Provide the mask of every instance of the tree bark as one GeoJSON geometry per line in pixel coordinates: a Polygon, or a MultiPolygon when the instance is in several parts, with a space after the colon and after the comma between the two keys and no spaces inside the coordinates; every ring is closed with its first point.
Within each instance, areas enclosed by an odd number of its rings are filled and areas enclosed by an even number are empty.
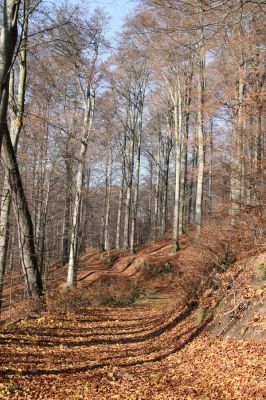
{"type": "Polygon", "coordinates": [[[0,35],[0,154],[3,137],[5,133],[6,129],[6,122],[8,103],[9,80],[11,68],[12,68],[13,57],[17,40],[18,33],[17,30],[17,25],[18,13],[20,4],[20,0],[4,0],[3,9],[3,18],[2,27],[0,35]]]}
{"type": "Polygon", "coordinates": [[[12,197],[12,201],[17,222],[20,257],[24,276],[26,289],[28,297],[34,297],[42,295],[42,282],[37,260],[35,249],[33,227],[31,218],[22,183],[14,149],[11,140],[7,124],[5,132],[4,131],[2,154],[6,173],[7,173],[9,185],[11,189],[12,197]]]}
{"type": "Polygon", "coordinates": [[[210,156],[209,165],[209,172],[208,191],[208,205],[209,213],[211,216],[212,210],[212,193],[213,169],[213,118],[211,121],[210,129],[209,148],[209,158],[210,156]]]}
{"type": "Polygon", "coordinates": [[[70,163],[70,160],[67,158],[65,161],[66,171],[66,175],[65,184],[66,188],[65,197],[64,220],[63,225],[62,246],[61,255],[61,262],[62,266],[66,264],[68,262],[69,258],[69,249],[70,245],[69,243],[70,239],[71,227],[71,214],[72,192],[72,171],[70,163]]]}
{"type": "Polygon", "coordinates": [[[131,224],[130,241],[130,250],[131,254],[135,254],[135,239],[137,220],[138,206],[139,192],[140,170],[140,166],[141,144],[141,134],[142,124],[140,121],[139,131],[137,139],[137,148],[136,167],[135,186],[133,203],[132,212],[131,224]]]}
{"type": "Polygon", "coordinates": [[[11,202],[10,189],[8,180],[8,176],[9,175],[5,174],[3,187],[1,196],[2,196],[1,206],[0,223],[0,311],[1,309],[1,303],[5,271],[8,248],[9,236],[9,218],[11,202]]]}
{"type": "MultiPolygon", "coordinates": [[[[24,15],[22,37],[20,46],[19,61],[20,66],[19,70],[18,87],[18,97],[17,104],[15,103],[14,82],[14,78],[13,73],[10,73],[10,90],[10,97],[11,133],[11,144],[13,148],[14,155],[16,154],[19,137],[23,125],[24,109],[26,87],[27,67],[27,44],[28,28],[29,6],[29,1],[26,1],[24,7],[24,15]]],[[[9,235],[9,219],[11,204],[11,190],[9,180],[9,171],[6,169],[2,194],[2,200],[0,218],[0,225],[2,234],[0,238],[0,281],[3,282],[9,235]]],[[[27,290],[29,297],[34,296],[37,292],[41,292],[41,282],[40,285],[40,290],[31,289],[27,279],[25,277],[27,290]]],[[[21,237],[20,232],[20,226],[24,224],[20,220],[21,214],[17,214],[19,239],[21,237]]],[[[20,244],[20,254],[22,257],[25,252],[21,246],[23,247],[23,240],[20,244]]],[[[20,260],[25,269],[28,264],[27,260],[20,260]]],[[[30,262],[31,268],[35,268],[34,263],[30,262]]],[[[0,296],[1,298],[2,284],[0,283],[0,296]]],[[[27,248],[26,253],[31,250],[27,248]]],[[[34,253],[33,258],[36,257],[34,253]]]]}
{"type": "Polygon", "coordinates": [[[231,165],[231,222],[234,226],[238,222],[241,210],[241,206],[243,191],[243,167],[242,158],[243,136],[243,106],[245,86],[245,65],[244,56],[242,52],[238,72],[238,79],[236,83],[236,92],[233,116],[232,146],[232,157],[233,159],[231,165]]]}
{"type": "Polygon", "coordinates": [[[180,188],[181,166],[181,150],[182,128],[182,97],[180,87],[179,76],[178,78],[178,91],[175,95],[174,100],[175,98],[174,111],[174,122],[175,144],[175,188],[174,209],[173,226],[172,249],[175,254],[180,248],[179,243],[179,233],[178,235],[179,227],[179,218],[180,196],[180,188]]]}
{"type": "Polygon", "coordinates": [[[107,161],[106,176],[106,191],[105,206],[104,227],[104,231],[103,240],[104,238],[103,245],[103,250],[108,251],[109,251],[110,247],[109,238],[109,233],[110,207],[111,195],[112,175],[112,155],[110,154],[107,161]]]}
{"type": "Polygon", "coordinates": [[[204,137],[204,111],[205,89],[205,49],[204,42],[203,21],[203,17],[201,14],[201,33],[199,55],[198,87],[198,110],[197,133],[198,155],[197,183],[196,192],[195,219],[196,226],[198,233],[201,229],[203,206],[203,191],[204,169],[205,160],[204,137]]]}
{"type": "Polygon", "coordinates": [[[156,181],[155,194],[154,211],[154,215],[153,234],[153,240],[154,240],[158,233],[159,210],[160,197],[160,193],[161,173],[161,130],[159,130],[157,156],[156,167],[157,165],[156,172],[156,181]]]}
{"type": "Polygon", "coordinates": [[[162,202],[161,223],[161,231],[162,235],[165,235],[167,230],[168,210],[168,195],[169,173],[170,155],[172,148],[172,136],[170,124],[168,124],[167,135],[166,142],[163,147],[163,160],[162,193],[162,199],[161,204],[162,202]]]}
{"type": "Polygon", "coordinates": [[[120,242],[121,228],[122,214],[123,200],[124,190],[125,172],[126,174],[125,167],[125,162],[126,154],[125,156],[126,146],[126,135],[124,135],[124,137],[122,149],[122,161],[121,176],[121,180],[119,194],[118,212],[117,214],[116,235],[115,245],[116,249],[120,249],[120,242]]]}
{"type": "Polygon", "coordinates": [[[128,172],[126,180],[126,191],[125,208],[124,229],[123,248],[127,250],[130,246],[130,236],[129,238],[130,232],[130,216],[131,210],[132,188],[133,182],[134,160],[134,151],[135,145],[133,136],[131,136],[127,142],[128,142],[128,172]]]}
{"type": "Polygon", "coordinates": [[[187,182],[187,169],[188,149],[189,129],[190,111],[189,109],[191,101],[191,86],[193,74],[191,71],[186,78],[186,84],[184,104],[184,126],[183,147],[181,161],[181,171],[180,194],[179,218],[179,235],[182,235],[184,233],[185,215],[186,192],[187,182]]]}
{"type": "Polygon", "coordinates": [[[78,169],[76,179],[76,192],[73,207],[72,230],[70,245],[70,250],[68,271],[67,278],[67,286],[75,286],[77,283],[77,270],[78,250],[79,246],[78,242],[80,219],[81,204],[82,198],[82,193],[85,169],[86,165],[86,159],[88,144],[88,140],[92,125],[94,115],[95,97],[94,90],[90,87],[88,87],[87,94],[87,98],[84,98],[85,113],[84,118],[84,125],[81,143],[80,153],[78,161],[78,169]]]}

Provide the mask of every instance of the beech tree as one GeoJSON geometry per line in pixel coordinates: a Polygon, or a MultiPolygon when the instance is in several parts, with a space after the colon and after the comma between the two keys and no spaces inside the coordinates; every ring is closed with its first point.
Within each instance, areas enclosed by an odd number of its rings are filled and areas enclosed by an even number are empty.
{"type": "Polygon", "coordinates": [[[0,151],[1,149],[2,140],[6,130],[8,101],[10,71],[12,70],[13,57],[16,45],[18,34],[17,22],[18,18],[19,7],[21,2],[16,0],[4,0],[3,7],[3,16],[0,37],[0,122],[0,151]]]}
{"type": "Polygon", "coordinates": [[[261,223],[265,198],[265,73],[264,52],[265,30],[259,2],[226,1],[143,0],[132,15],[126,19],[117,47],[105,43],[104,32],[107,20],[101,10],[88,11],[85,5],[51,5],[28,0],[24,1],[19,28],[20,39],[16,45],[16,25],[20,2],[2,1],[4,14],[0,45],[3,49],[0,72],[1,86],[1,133],[3,137],[0,177],[1,188],[0,282],[11,257],[16,269],[21,259],[28,296],[37,296],[42,293],[42,277],[48,286],[53,277],[49,270],[68,264],[67,286],[76,286],[79,256],[89,247],[109,252],[114,248],[134,253],[141,242],[172,236],[172,252],[177,252],[180,246],[180,237],[189,230],[199,237],[204,224],[220,218],[236,226],[245,222],[256,239],[262,235],[261,223]]]}
{"type": "Polygon", "coordinates": [[[75,48],[75,42],[73,42],[72,62],[75,69],[75,75],[79,85],[84,111],[83,128],[80,140],[80,150],[76,180],[76,190],[73,207],[72,230],[70,244],[69,263],[67,281],[68,286],[76,285],[77,273],[78,249],[78,240],[83,183],[86,164],[86,158],[95,110],[95,93],[96,87],[99,81],[99,75],[97,70],[100,47],[103,43],[103,32],[105,21],[105,17],[98,13],[93,16],[90,21],[86,21],[84,26],[85,34],[83,49],[75,48]],[[90,53],[88,57],[86,53],[90,53]]]}
{"type": "MultiPolygon", "coordinates": [[[[5,171],[5,179],[2,193],[1,224],[4,234],[2,238],[1,249],[1,263],[0,267],[1,275],[1,279],[3,278],[8,236],[8,223],[10,207],[10,196],[12,199],[13,207],[17,222],[20,257],[27,293],[29,297],[34,297],[42,294],[42,282],[36,256],[34,238],[33,226],[27,200],[25,194],[16,156],[17,145],[23,119],[25,98],[27,41],[28,29],[28,21],[30,10],[30,1],[24,2],[24,12],[22,28],[21,53],[19,58],[20,64],[18,91],[18,98],[17,105],[15,102],[13,74],[10,84],[11,88],[10,93],[11,112],[12,118],[11,128],[9,129],[6,121],[4,130],[3,141],[2,155],[5,171]]],[[[9,89],[3,89],[2,98],[3,104],[7,104],[9,89]]],[[[13,17],[12,25],[16,22],[16,13],[13,17]]],[[[13,4],[13,11],[16,10],[18,4],[13,4]]]]}

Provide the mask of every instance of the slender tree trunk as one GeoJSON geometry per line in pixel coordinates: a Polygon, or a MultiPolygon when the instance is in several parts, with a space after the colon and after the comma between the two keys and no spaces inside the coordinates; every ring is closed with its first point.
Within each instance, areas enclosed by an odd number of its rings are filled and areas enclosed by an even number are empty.
{"type": "Polygon", "coordinates": [[[70,193],[66,193],[65,200],[64,218],[63,229],[62,242],[61,261],[61,265],[65,265],[68,261],[69,257],[69,236],[71,227],[70,220],[71,199],[69,198],[71,197],[70,193]]]}
{"type": "Polygon", "coordinates": [[[140,122],[139,132],[137,140],[137,148],[136,167],[135,188],[134,195],[132,211],[131,222],[130,243],[130,250],[131,254],[135,254],[135,246],[134,248],[135,242],[136,226],[137,222],[138,204],[139,192],[140,170],[140,166],[141,144],[141,126],[142,124],[140,122]]]}
{"type": "Polygon", "coordinates": [[[69,258],[69,251],[70,243],[69,245],[71,226],[71,213],[72,191],[72,171],[69,158],[65,160],[66,170],[66,176],[65,187],[66,185],[65,200],[64,218],[63,227],[62,244],[61,259],[61,264],[64,265],[68,262],[69,258]]]}
{"type": "Polygon", "coordinates": [[[194,223],[195,213],[195,209],[196,199],[195,190],[196,184],[195,173],[197,166],[197,148],[193,147],[192,153],[191,168],[191,177],[189,185],[188,209],[188,224],[193,223],[194,223]]]}
{"type": "Polygon", "coordinates": [[[164,147],[163,166],[163,172],[162,193],[162,202],[161,223],[161,229],[162,235],[165,235],[167,230],[168,210],[168,193],[169,175],[170,153],[171,153],[172,145],[171,130],[169,125],[168,127],[166,143],[164,147]]]}
{"type": "Polygon", "coordinates": [[[166,145],[164,142],[162,150],[163,156],[162,174],[161,199],[161,235],[165,235],[167,228],[167,212],[168,184],[168,173],[167,152],[166,145]]]}
{"type": "Polygon", "coordinates": [[[127,250],[130,246],[130,236],[129,238],[130,232],[130,216],[131,210],[132,188],[133,182],[134,160],[134,149],[135,147],[134,138],[132,135],[128,141],[129,146],[128,151],[128,171],[126,192],[125,207],[124,231],[123,248],[127,250]]]}
{"type": "Polygon", "coordinates": [[[211,216],[212,210],[212,186],[213,162],[213,119],[211,120],[210,135],[210,139],[209,148],[210,158],[209,173],[208,192],[208,203],[209,213],[211,216]]]}
{"type": "Polygon", "coordinates": [[[42,292],[42,282],[35,251],[34,235],[32,222],[19,171],[15,153],[7,126],[6,129],[3,140],[3,147],[2,152],[5,170],[8,175],[8,180],[12,195],[12,201],[17,222],[18,228],[19,248],[26,288],[27,294],[30,297],[40,296],[42,292]]]}
{"type": "Polygon", "coordinates": [[[69,196],[67,195],[65,199],[64,219],[63,224],[62,242],[61,261],[61,265],[63,266],[68,262],[69,256],[69,241],[70,221],[70,207],[69,196]]]}
{"type": "MultiPolygon", "coordinates": [[[[24,8],[24,18],[21,45],[21,49],[19,55],[19,61],[20,65],[18,83],[18,101],[15,105],[14,82],[14,77],[12,72],[10,75],[10,81],[11,131],[11,143],[9,142],[10,149],[13,146],[13,156],[15,157],[18,142],[23,123],[25,94],[27,71],[27,42],[28,28],[29,6],[29,1],[25,1],[24,8]]],[[[8,169],[12,164],[10,156],[5,158],[7,162],[2,195],[3,195],[1,207],[0,220],[1,231],[4,233],[0,238],[0,282],[3,282],[9,234],[9,219],[11,204],[10,172],[8,169]]],[[[20,259],[23,266],[27,291],[29,297],[40,294],[42,290],[42,285],[38,276],[38,272],[30,271],[37,268],[34,258],[36,257],[34,249],[30,243],[24,243],[23,239],[19,242],[20,248],[20,254],[22,258],[26,254],[26,260],[20,259]],[[30,267],[29,278],[25,271],[28,266],[30,267]],[[27,255],[33,250],[32,256],[27,255]]],[[[21,226],[25,225],[24,219],[30,217],[26,211],[23,217],[23,211],[16,214],[18,225],[18,230],[19,238],[22,239],[21,230],[21,226]]],[[[26,229],[26,235],[31,235],[31,219],[29,222],[29,229],[26,229]]],[[[2,291],[2,286],[0,283],[0,298],[2,291]]],[[[15,173],[19,173],[17,167],[15,173]]],[[[19,206],[15,204],[15,210],[19,206]]],[[[20,181],[20,176],[16,178],[20,181]]],[[[29,242],[33,239],[30,237],[29,242]]],[[[6,147],[6,152],[9,150],[6,147]]],[[[21,194],[22,198],[25,195],[21,194]]]]}
{"type": "Polygon", "coordinates": [[[120,235],[121,229],[122,211],[123,200],[124,186],[124,179],[122,175],[121,180],[121,182],[120,186],[119,195],[118,212],[117,217],[116,232],[116,236],[115,245],[116,249],[120,249],[120,235]]]}
{"type": "Polygon", "coordinates": [[[111,193],[112,177],[112,157],[110,154],[109,157],[107,164],[106,177],[106,194],[105,207],[104,228],[104,250],[109,251],[110,247],[109,238],[109,230],[110,210],[111,193]]]}
{"type": "Polygon", "coordinates": [[[125,209],[124,232],[123,247],[124,249],[128,249],[129,247],[129,222],[130,214],[131,196],[131,186],[127,186],[126,189],[125,209]]]}
{"type": "Polygon", "coordinates": [[[78,165],[78,170],[76,178],[76,192],[73,207],[72,230],[71,240],[70,244],[69,267],[68,266],[67,285],[69,286],[73,286],[77,284],[77,269],[78,247],[78,239],[79,229],[80,215],[82,195],[83,182],[85,169],[85,164],[87,149],[87,143],[82,142],[81,147],[78,165]]]}
{"type": "Polygon", "coordinates": [[[84,99],[85,112],[84,119],[84,126],[78,163],[78,167],[76,179],[76,192],[73,207],[72,230],[70,245],[70,250],[68,271],[67,278],[67,286],[75,286],[77,283],[77,270],[78,252],[79,246],[78,239],[79,235],[80,217],[83,184],[86,165],[86,159],[88,144],[88,138],[91,130],[94,114],[94,101],[95,99],[94,92],[91,87],[87,91],[88,97],[84,99]]]}
{"type": "Polygon", "coordinates": [[[124,186],[126,170],[125,171],[126,165],[126,135],[124,135],[122,149],[122,160],[121,177],[121,181],[119,193],[118,214],[117,214],[116,235],[115,245],[116,249],[120,249],[120,240],[121,230],[122,212],[123,204],[124,186]]]}
{"type": "Polygon", "coordinates": [[[91,170],[89,166],[86,171],[84,182],[86,190],[86,196],[82,200],[80,216],[80,231],[79,250],[79,254],[84,253],[88,244],[88,237],[87,233],[88,221],[90,221],[90,186],[91,170]]]}
{"type": "Polygon", "coordinates": [[[39,256],[40,262],[39,260],[40,268],[40,272],[42,276],[45,274],[46,268],[46,259],[47,261],[46,252],[46,245],[45,247],[46,240],[46,236],[47,220],[49,203],[50,195],[51,178],[52,174],[52,167],[49,172],[48,181],[46,190],[46,194],[44,202],[43,210],[43,214],[41,230],[40,241],[40,252],[39,256]]]}
{"type": "Polygon", "coordinates": [[[1,211],[0,218],[0,234],[1,232],[0,239],[0,311],[1,309],[1,303],[4,277],[5,273],[5,268],[7,256],[8,249],[9,235],[9,218],[11,202],[10,189],[8,180],[8,176],[9,175],[5,174],[4,183],[2,191],[1,211]]]}
{"type": "Polygon", "coordinates": [[[154,213],[154,219],[153,236],[154,240],[157,235],[158,226],[159,214],[159,208],[160,192],[161,172],[161,131],[159,132],[158,143],[157,157],[156,180],[155,196],[154,213]]]}
{"type": "Polygon", "coordinates": [[[254,175],[255,183],[253,191],[254,204],[258,204],[257,187],[263,187],[263,185],[265,185],[263,169],[262,161],[265,160],[265,155],[263,151],[264,147],[265,149],[263,137],[264,134],[262,128],[262,121],[263,105],[261,105],[259,100],[259,104],[257,112],[257,121],[256,138],[256,142],[254,146],[255,152],[254,159],[255,173],[254,175]]]}
{"type": "Polygon", "coordinates": [[[8,103],[9,82],[10,72],[12,67],[13,57],[18,35],[17,29],[17,25],[18,13],[20,4],[20,0],[5,0],[3,6],[3,14],[2,27],[0,35],[0,154],[3,137],[5,135],[6,127],[6,123],[8,103]]]}
{"type": "Polygon", "coordinates": [[[149,167],[150,172],[149,177],[149,187],[148,206],[148,219],[147,217],[148,223],[148,234],[147,236],[148,240],[152,240],[153,232],[153,223],[152,208],[153,192],[154,194],[153,183],[153,175],[154,165],[152,160],[150,160],[149,167]]]}
{"type": "Polygon", "coordinates": [[[197,125],[198,123],[197,131],[198,153],[198,162],[197,179],[196,196],[195,217],[195,221],[198,233],[201,229],[203,206],[203,191],[204,169],[205,160],[204,141],[204,103],[205,81],[205,51],[203,39],[203,26],[202,24],[201,37],[201,46],[199,60],[198,83],[198,118],[197,125]]]}
{"type": "Polygon", "coordinates": [[[181,172],[180,191],[180,195],[179,216],[179,235],[182,235],[184,233],[185,215],[186,194],[187,180],[187,160],[188,144],[189,122],[189,113],[186,113],[185,118],[184,135],[183,148],[181,160],[181,172]]]}
{"type": "Polygon", "coordinates": [[[78,249],[77,251],[78,255],[84,253],[86,247],[85,246],[86,241],[85,234],[85,229],[87,218],[87,212],[84,198],[83,197],[81,201],[80,214],[79,224],[78,243],[78,249]]]}
{"type": "Polygon", "coordinates": [[[233,158],[231,166],[231,222],[233,225],[238,222],[241,209],[241,205],[242,199],[241,195],[243,194],[243,167],[242,158],[243,134],[243,100],[245,87],[244,78],[244,64],[243,53],[242,58],[240,64],[238,74],[239,72],[239,78],[236,84],[236,100],[235,109],[233,115],[232,149],[232,158],[233,158]]]}
{"type": "Polygon", "coordinates": [[[37,180],[36,185],[37,189],[35,194],[36,198],[36,209],[37,213],[36,217],[35,234],[35,244],[39,262],[40,267],[41,269],[41,252],[42,242],[43,223],[45,216],[45,208],[44,206],[46,202],[45,189],[45,184],[48,167],[47,165],[48,153],[49,132],[48,127],[47,120],[48,114],[46,108],[45,112],[44,123],[43,127],[44,129],[43,141],[41,138],[41,142],[39,154],[38,165],[37,180]]]}
{"type": "Polygon", "coordinates": [[[188,150],[189,128],[190,111],[189,109],[191,101],[191,86],[193,74],[191,71],[187,76],[186,83],[185,101],[184,120],[184,127],[183,148],[181,160],[181,171],[180,194],[179,218],[179,235],[184,234],[185,214],[186,195],[187,179],[187,166],[188,150]]]}
{"type": "Polygon", "coordinates": [[[105,159],[104,174],[105,188],[104,203],[102,211],[102,218],[101,241],[101,251],[105,251],[105,247],[106,229],[106,219],[105,221],[107,207],[108,189],[108,162],[107,158],[105,159]]]}
{"type": "Polygon", "coordinates": [[[118,213],[117,215],[116,234],[116,238],[115,245],[116,249],[120,249],[120,237],[121,229],[122,211],[123,202],[124,184],[124,172],[122,172],[120,188],[119,193],[118,213]]]}
{"type": "Polygon", "coordinates": [[[178,79],[178,93],[176,93],[174,108],[174,121],[175,143],[175,192],[174,207],[173,228],[172,247],[174,254],[180,249],[179,244],[179,234],[178,236],[179,224],[180,190],[181,164],[181,150],[182,128],[182,98],[181,94],[179,78],[178,79]]]}
{"type": "Polygon", "coordinates": [[[232,153],[233,159],[231,165],[231,222],[233,225],[236,224],[239,219],[240,212],[241,208],[241,172],[240,149],[240,139],[239,130],[237,126],[237,122],[236,121],[233,129],[232,136],[232,153]]]}

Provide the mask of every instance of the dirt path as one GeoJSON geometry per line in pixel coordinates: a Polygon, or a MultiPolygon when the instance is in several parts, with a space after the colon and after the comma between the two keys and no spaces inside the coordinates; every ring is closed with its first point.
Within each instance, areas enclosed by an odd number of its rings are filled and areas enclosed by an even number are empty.
{"type": "MultiPolygon", "coordinates": [[[[108,254],[99,255],[91,253],[81,258],[80,263],[79,281],[83,290],[102,275],[121,276],[138,276],[139,271],[146,273],[144,283],[153,287],[160,284],[162,297],[172,295],[172,301],[176,306],[171,309],[157,306],[163,299],[151,300],[137,306],[118,308],[86,308],[82,314],[76,315],[46,313],[40,317],[23,320],[14,324],[4,323],[0,324],[0,399],[65,400],[85,399],[90,400],[151,400],[155,399],[166,400],[216,399],[221,400],[266,400],[266,366],[265,339],[255,342],[247,337],[243,340],[216,337],[207,333],[206,329],[219,302],[221,291],[228,301],[235,293],[236,288],[230,289],[233,275],[239,288],[237,293],[239,297],[258,305],[263,297],[264,290],[261,283],[257,286],[251,285],[254,274],[254,260],[250,264],[240,265],[217,277],[222,281],[221,288],[210,293],[210,288],[203,293],[197,310],[188,305],[178,308],[177,305],[188,276],[193,283],[195,267],[193,263],[196,258],[184,258],[192,251],[183,244],[183,248],[176,257],[169,254],[169,244],[160,243],[149,249],[144,246],[139,252],[137,257],[121,253],[112,268],[108,267],[108,254]],[[171,273],[152,275],[153,269],[160,268],[166,260],[172,263],[171,273]],[[197,314],[208,304],[208,318],[199,323],[197,314]],[[179,272],[181,267],[185,273],[176,279],[179,286],[174,287],[171,280],[174,273],[179,272]],[[185,269],[186,265],[192,268],[185,269]]],[[[65,269],[56,270],[53,282],[60,282],[65,273],[65,269]]],[[[252,313],[252,321],[248,322],[250,326],[255,322],[258,326],[262,320],[257,321],[258,316],[252,313]]],[[[215,323],[219,325],[219,318],[215,323]]]]}
{"type": "Polygon", "coordinates": [[[54,318],[50,315],[1,327],[0,336],[0,389],[0,398],[7,399],[168,399],[263,399],[265,368],[262,343],[238,342],[213,338],[202,332],[204,326],[196,326],[194,311],[186,307],[167,314],[145,307],[88,310],[87,314],[76,317],[54,318]]]}

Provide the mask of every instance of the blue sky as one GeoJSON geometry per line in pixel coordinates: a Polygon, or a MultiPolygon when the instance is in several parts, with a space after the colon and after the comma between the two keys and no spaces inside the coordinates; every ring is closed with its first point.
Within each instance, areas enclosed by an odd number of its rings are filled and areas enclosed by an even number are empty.
{"type": "MultiPolygon", "coordinates": [[[[137,2],[136,0],[68,0],[69,3],[79,3],[79,1],[84,2],[82,3],[87,3],[90,9],[95,9],[96,7],[100,7],[105,9],[107,13],[111,18],[107,31],[109,38],[115,35],[121,28],[123,24],[123,20],[126,16],[130,14],[136,6],[137,2]]],[[[53,3],[56,4],[64,3],[66,0],[52,0],[53,3]]]]}
{"type": "Polygon", "coordinates": [[[126,16],[130,14],[136,5],[136,2],[133,0],[90,0],[90,3],[94,8],[98,6],[103,7],[111,18],[108,28],[108,33],[112,36],[121,29],[123,24],[123,20],[126,16]]]}

